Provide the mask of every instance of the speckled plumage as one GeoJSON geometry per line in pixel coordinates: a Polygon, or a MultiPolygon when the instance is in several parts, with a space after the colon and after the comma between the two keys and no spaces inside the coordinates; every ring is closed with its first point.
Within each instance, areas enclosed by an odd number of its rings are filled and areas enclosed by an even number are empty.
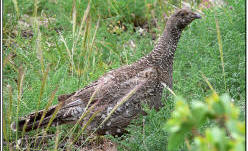
{"type": "MultiPolygon", "coordinates": [[[[161,99],[163,87],[164,84],[171,88],[172,88],[172,81],[173,61],[174,55],[182,30],[195,19],[200,17],[199,15],[188,9],[181,9],[172,15],[171,17],[167,22],[164,33],[162,34],[152,52],[131,65],[127,65],[111,71],[107,73],[94,82],[80,90],[67,95],[61,95],[58,99],[61,106],[53,122],[57,124],[76,122],[80,118],[92,96],[92,100],[89,106],[95,105],[96,106],[91,112],[83,121],[87,121],[91,115],[97,111],[100,111],[87,128],[93,130],[98,127],[100,123],[104,120],[118,102],[122,100],[124,96],[134,89],[138,87],[137,91],[123,104],[114,112],[111,116],[97,131],[98,134],[110,134],[114,135],[123,133],[125,127],[129,124],[131,120],[135,118],[140,114],[144,113],[141,108],[141,103],[147,103],[150,107],[154,107],[157,111],[162,106],[161,99]]],[[[38,111],[35,124],[34,122],[35,113],[30,114],[19,120],[18,124],[19,130],[22,130],[24,123],[27,122],[26,131],[32,130],[32,126],[37,129],[43,111],[38,111]]],[[[54,106],[50,107],[44,119],[41,123],[40,127],[47,125],[58,104],[54,106]]],[[[12,129],[15,130],[17,125],[12,124],[12,129]]]]}

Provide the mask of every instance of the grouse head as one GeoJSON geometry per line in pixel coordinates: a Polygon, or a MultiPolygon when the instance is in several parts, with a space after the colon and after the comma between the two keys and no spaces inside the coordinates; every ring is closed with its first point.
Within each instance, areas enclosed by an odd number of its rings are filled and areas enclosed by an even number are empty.
{"type": "Polygon", "coordinates": [[[175,12],[172,16],[170,20],[172,25],[178,29],[183,29],[188,25],[194,20],[196,19],[200,19],[202,17],[199,14],[192,12],[193,11],[187,8],[183,8],[185,9],[178,10],[176,13],[175,12]]]}

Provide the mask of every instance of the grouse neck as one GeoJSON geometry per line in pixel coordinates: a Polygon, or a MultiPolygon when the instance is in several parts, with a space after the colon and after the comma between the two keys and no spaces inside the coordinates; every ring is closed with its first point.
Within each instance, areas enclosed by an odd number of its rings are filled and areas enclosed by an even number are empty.
{"type": "Polygon", "coordinates": [[[168,64],[168,63],[173,61],[175,50],[176,52],[177,45],[181,35],[183,29],[177,28],[174,26],[169,22],[166,27],[162,35],[159,39],[156,45],[151,53],[147,56],[150,63],[157,65],[164,64],[168,64]]]}

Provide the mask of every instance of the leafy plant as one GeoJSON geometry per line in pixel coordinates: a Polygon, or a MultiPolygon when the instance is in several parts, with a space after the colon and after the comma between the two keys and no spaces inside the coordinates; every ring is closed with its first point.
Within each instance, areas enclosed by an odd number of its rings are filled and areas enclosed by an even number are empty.
{"type": "Polygon", "coordinates": [[[240,112],[238,108],[233,105],[231,97],[227,93],[220,96],[215,93],[214,92],[211,96],[206,98],[205,102],[197,101],[193,101],[190,105],[183,99],[178,97],[176,100],[175,111],[173,111],[172,116],[167,122],[165,126],[165,130],[169,131],[168,146],[168,151],[177,150],[185,142],[188,150],[197,151],[206,151],[213,150],[224,151],[228,150],[239,151],[245,150],[245,122],[239,120],[239,116],[240,112]],[[211,126],[204,130],[200,130],[204,125],[210,121],[213,123],[211,126]]]}

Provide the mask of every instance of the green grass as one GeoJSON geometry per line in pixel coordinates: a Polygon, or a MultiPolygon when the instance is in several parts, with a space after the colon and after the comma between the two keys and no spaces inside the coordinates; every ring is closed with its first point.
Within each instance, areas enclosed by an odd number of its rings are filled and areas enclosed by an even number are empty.
{"type": "MultiPolygon", "coordinates": [[[[25,21],[32,26],[34,18],[34,1],[17,0],[18,12],[15,4],[10,0],[4,2],[3,29],[3,60],[4,64],[3,71],[3,94],[4,116],[9,118],[5,121],[6,137],[14,142],[16,134],[9,131],[9,123],[15,120],[17,116],[23,116],[37,109],[37,105],[40,99],[39,109],[43,109],[47,104],[54,90],[58,87],[55,98],[61,94],[69,93],[81,88],[95,80],[108,71],[126,64],[130,64],[151,51],[155,43],[152,39],[152,33],[158,35],[162,33],[165,23],[163,17],[164,13],[168,16],[173,10],[173,2],[168,5],[159,0],[133,1],[127,1],[107,0],[103,2],[99,0],[91,1],[91,8],[82,30],[82,34],[79,39],[74,45],[73,67],[65,45],[71,50],[75,41],[72,30],[79,30],[81,22],[88,4],[86,1],[75,1],[76,19],[73,23],[73,0],[67,1],[48,2],[42,0],[38,3],[37,16],[40,21],[49,18],[45,26],[40,23],[39,29],[31,26],[26,28],[17,24],[24,14],[31,15],[25,21]],[[18,94],[18,78],[20,65],[25,70],[22,88],[22,94],[18,94]],[[144,23],[149,25],[150,32],[142,36],[133,30],[144,23]],[[24,38],[21,33],[27,29],[34,30],[33,37],[24,38]],[[116,32],[110,25],[118,27],[125,26],[125,31],[120,28],[116,32]],[[42,82],[45,71],[50,66],[46,80],[42,82]],[[159,27],[154,27],[152,22],[155,17],[159,27]],[[15,112],[18,101],[20,101],[19,112],[15,112]],[[65,40],[65,43],[61,42],[61,34],[65,40]],[[135,48],[131,46],[131,40],[135,44],[135,48]],[[98,28],[96,23],[100,17],[98,28]],[[7,86],[11,86],[12,92],[7,86]],[[17,11],[20,15],[18,19],[17,11]]],[[[244,0],[235,1],[231,0],[225,7],[204,9],[204,16],[202,20],[195,21],[183,32],[175,55],[173,76],[174,84],[173,92],[184,97],[188,100],[203,100],[211,91],[201,74],[204,74],[218,93],[228,92],[244,113],[245,97],[245,11],[244,0]],[[225,70],[223,71],[216,27],[216,20],[218,21],[223,51],[223,58],[225,70]]],[[[130,133],[114,140],[118,142],[120,150],[165,150],[167,142],[167,132],[161,129],[175,106],[171,95],[165,102],[165,107],[158,112],[150,109],[148,116],[139,118],[128,128],[130,133]],[[143,118],[146,120],[143,128],[143,118]]],[[[71,126],[62,126],[61,135],[65,135],[64,129],[71,126]]],[[[57,99],[53,99],[52,104],[57,104],[57,99]]],[[[51,133],[55,132],[55,128],[51,128],[51,133]]],[[[34,131],[28,134],[34,137],[34,131]]],[[[239,118],[244,119],[244,114],[239,118]]]]}

